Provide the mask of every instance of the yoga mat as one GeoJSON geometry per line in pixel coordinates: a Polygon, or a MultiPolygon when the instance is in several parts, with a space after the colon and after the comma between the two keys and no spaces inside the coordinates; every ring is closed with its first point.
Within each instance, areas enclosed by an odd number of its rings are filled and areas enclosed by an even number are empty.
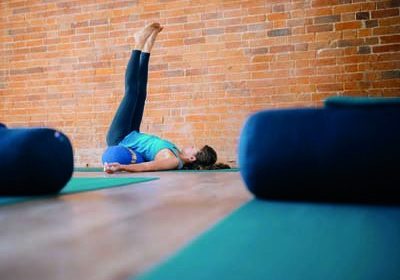
{"type": "Polygon", "coordinates": [[[102,167],[75,167],[74,170],[76,172],[102,172],[104,171],[102,167]]]}
{"type": "Polygon", "coordinates": [[[159,179],[155,177],[146,177],[124,178],[94,178],[78,177],[76,178],[72,178],[62,190],[58,195],[51,196],[35,196],[13,197],[0,197],[0,205],[2,205],[19,202],[26,201],[39,198],[48,197],[56,197],[59,195],[70,194],[76,193],[96,190],[108,188],[119,187],[125,185],[132,184],[154,180],[159,179]]]}
{"type": "Polygon", "coordinates": [[[161,265],[135,279],[145,280],[164,279],[231,279],[259,279],[290,280],[294,279],[321,280],[352,280],[356,279],[371,280],[380,279],[391,280],[400,279],[400,207],[371,205],[348,205],[300,203],[272,202],[254,200],[239,209],[161,265]]]}
{"type": "MultiPolygon", "coordinates": [[[[167,170],[164,172],[238,172],[239,170],[239,168],[233,168],[229,169],[225,169],[207,170],[167,170]]],[[[90,168],[84,167],[78,167],[73,169],[75,170],[73,171],[80,172],[103,172],[103,168],[99,167],[88,167],[90,168]]]]}

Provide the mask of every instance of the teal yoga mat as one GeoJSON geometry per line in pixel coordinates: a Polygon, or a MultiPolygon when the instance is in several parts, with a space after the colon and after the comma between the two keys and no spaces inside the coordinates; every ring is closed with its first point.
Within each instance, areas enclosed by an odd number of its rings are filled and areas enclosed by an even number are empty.
{"type": "Polygon", "coordinates": [[[76,172],[103,172],[103,168],[101,167],[75,167],[74,170],[76,172]]]}
{"type": "MultiPolygon", "coordinates": [[[[78,177],[76,178],[72,178],[62,190],[59,195],[69,194],[96,190],[108,188],[119,187],[125,185],[132,184],[154,180],[159,179],[155,177],[145,177],[123,178],[96,178],[78,177]]],[[[25,196],[23,197],[0,197],[0,205],[2,205],[19,202],[40,198],[47,197],[51,196],[25,196]]]]}
{"type": "Polygon", "coordinates": [[[298,279],[317,280],[334,280],[374,279],[400,280],[400,207],[390,206],[318,204],[306,203],[267,202],[254,200],[239,209],[163,264],[136,279],[144,280],[167,279],[231,279],[263,279],[286,280],[298,279]]]}

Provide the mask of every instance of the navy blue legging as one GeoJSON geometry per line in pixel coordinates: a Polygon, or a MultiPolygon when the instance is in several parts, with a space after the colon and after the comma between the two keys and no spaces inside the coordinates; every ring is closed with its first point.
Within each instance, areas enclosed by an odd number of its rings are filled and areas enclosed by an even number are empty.
{"type": "Polygon", "coordinates": [[[148,68],[150,53],[142,52],[139,50],[134,50],[128,63],[125,76],[125,94],[114,117],[109,129],[106,140],[108,146],[118,145],[121,140],[127,135],[134,130],[139,131],[144,109],[147,92],[148,68]]]}

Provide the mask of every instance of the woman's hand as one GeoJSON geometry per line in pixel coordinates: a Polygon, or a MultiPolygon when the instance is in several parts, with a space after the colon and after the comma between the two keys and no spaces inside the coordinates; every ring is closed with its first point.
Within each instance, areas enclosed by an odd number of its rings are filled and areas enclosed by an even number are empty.
{"type": "Polygon", "coordinates": [[[115,172],[119,171],[123,171],[123,165],[122,165],[118,163],[109,163],[105,162],[103,167],[104,171],[105,172],[109,174],[113,174],[115,172]]]}

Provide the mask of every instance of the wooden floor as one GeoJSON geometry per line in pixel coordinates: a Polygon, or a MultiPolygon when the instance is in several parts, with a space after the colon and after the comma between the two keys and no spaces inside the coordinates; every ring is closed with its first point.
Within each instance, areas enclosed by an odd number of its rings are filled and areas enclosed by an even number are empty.
{"type": "Polygon", "coordinates": [[[129,276],[140,274],[169,256],[251,198],[250,194],[245,189],[238,172],[214,173],[168,172],[107,175],[103,173],[74,173],[75,177],[105,177],[109,176],[122,177],[159,177],[159,180],[110,189],[63,196],[56,199],[44,199],[0,207],[0,280],[37,279],[63,279],[108,280],[125,279],[129,276]]]}

